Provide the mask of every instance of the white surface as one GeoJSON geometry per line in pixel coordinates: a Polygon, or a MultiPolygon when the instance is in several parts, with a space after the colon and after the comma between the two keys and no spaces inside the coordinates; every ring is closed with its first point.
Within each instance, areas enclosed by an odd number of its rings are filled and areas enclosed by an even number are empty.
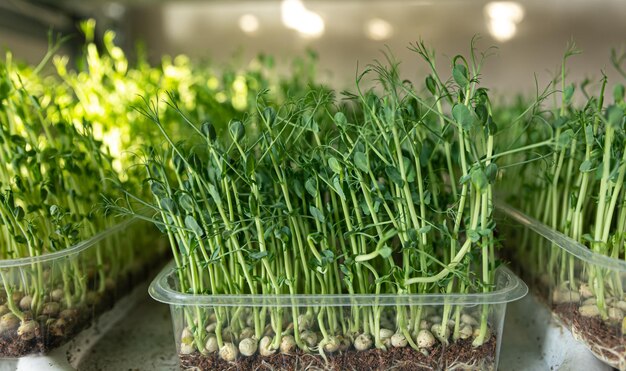
{"type": "Polygon", "coordinates": [[[596,359],[588,349],[580,343],[575,341],[570,332],[559,325],[553,318],[548,308],[534,296],[530,294],[523,299],[512,304],[507,307],[503,340],[499,365],[499,371],[538,371],[542,370],[565,371],[608,371],[612,369],[596,359]]]}

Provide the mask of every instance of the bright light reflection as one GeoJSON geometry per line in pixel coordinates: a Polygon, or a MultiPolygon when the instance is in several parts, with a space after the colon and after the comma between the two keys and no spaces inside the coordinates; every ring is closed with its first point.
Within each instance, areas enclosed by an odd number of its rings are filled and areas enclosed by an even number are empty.
{"type": "Polygon", "coordinates": [[[393,27],[390,23],[385,20],[379,18],[375,18],[368,21],[366,25],[366,33],[367,37],[373,40],[378,41],[385,40],[389,38],[393,33],[393,27]]]}
{"type": "Polygon", "coordinates": [[[250,14],[243,14],[239,19],[239,26],[241,30],[245,33],[250,34],[252,34],[258,31],[259,27],[259,22],[258,18],[254,15],[250,14]]]}
{"type": "Polygon", "coordinates": [[[484,9],[486,15],[488,19],[488,29],[492,37],[501,42],[507,41],[513,38],[517,31],[517,25],[524,19],[524,9],[519,3],[510,1],[503,1],[501,2],[491,2],[486,5],[484,9]]]}
{"type": "Polygon", "coordinates": [[[283,0],[281,4],[281,16],[283,24],[288,28],[295,30],[305,37],[315,38],[320,37],[324,33],[325,27],[324,21],[320,15],[307,9],[306,8],[301,0],[283,0]]]}

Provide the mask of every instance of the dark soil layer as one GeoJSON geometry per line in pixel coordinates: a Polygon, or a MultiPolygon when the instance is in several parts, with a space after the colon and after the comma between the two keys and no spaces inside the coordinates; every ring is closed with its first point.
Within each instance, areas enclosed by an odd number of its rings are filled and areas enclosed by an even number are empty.
{"type": "Polygon", "coordinates": [[[235,362],[227,362],[219,358],[217,354],[204,356],[197,352],[189,355],[180,355],[181,369],[244,371],[251,370],[284,371],[301,370],[356,370],[360,371],[389,370],[409,371],[426,370],[445,370],[450,369],[455,365],[465,364],[467,366],[458,368],[465,370],[486,370],[495,369],[496,343],[496,337],[492,336],[488,342],[481,347],[475,348],[471,345],[472,339],[460,340],[446,347],[438,343],[429,353],[424,354],[409,347],[401,348],[391,348],[386,351],[375,349],[359,352],[352,350],[341,353],[327,354],[328,363],[318,354],[308,354],[300,352],[292,354],[277,354],[267,357],[262,357],[257,354],[250,357],[241,357],[235,362]]]}
{"type": "Polygon", "coordinates": [[[578,306],[570,303],[557,305],[553,307],[553,311],[565,322],[572,327],[572,331],[585,342],[592,352],[613,363],[617,363],[626,358],[626,341],[621,334],[620,324],[611,325],[603,321],[598,317],[585,317],[580,314],[578,310],[578,306]]]}
{"type": "MultiPolygon", "coordinates": [[[[101,295],[93,295],[92,299],[87,298],[87,304],[76,308],[72,315],[64,317],[65,323],[61,326],[48,323],[49,319],[54,320],[58,318],[41,318],[37,321],[39,325],[33,338],[29,340],[24,340],[17,335],[17,328],[0,334],[0,358],[8,358],[19,357],[31,354],[44,354],[68,342],[80,332],[93,324],[96,317],[112,308],[117,300],[130,292],[135,285],[142,282],[153,273],[157,272],[167,260],[166,253],[142,265],[137,264],[119,277],[115,285],[107,288],[101,295]]],[[[95,287],[95,283],[90,283],[87,287],[95,287]]],[[[25,315],[28,319],[29,313],[25,311],[25,315]]]]}

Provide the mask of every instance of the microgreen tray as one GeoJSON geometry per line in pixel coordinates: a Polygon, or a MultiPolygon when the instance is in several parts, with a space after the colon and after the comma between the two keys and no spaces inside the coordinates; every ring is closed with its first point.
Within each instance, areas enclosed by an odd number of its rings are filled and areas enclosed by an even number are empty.
{"type": "Polygon", "coordinates": [[[615,368],[626,370],[626,341],[623,336],[626,332],[626,302],[624,291],[626,276],[626,261],[597,253],[580,243],[553,229],[507,204],[498,204],[497,209],[505,216],[505,220],[498,223],[504,230],[505,249],[510,255],[508,257],[532,286],[548,304],[561,323],[571,331],[576,339],[584,343],[596,357],[615,368]]]}
{"type": "Polygon", "coordinates": [[[43,354],[65,343],[82,330],[90,325],[98,315],[112,306],[116,300],[130,290],[134,284],[145,279],[146,270],[165,249],[165,245],[155,237],[150,224],[138,219],[129,219],[67,249],[31,257],[5,260],[0,260],[0,358],[12,358],[32,354],[43,354]]]}
{"type": "Polygon", "coordinates": [[[502,336],[504,319],[507,304],[524,296],[528,287],[506,267],[500,267],[496,272],[494,290],[486,293],[403,295],[397,294],[359,295],[193,295],[178,291],[178,277],[176,269],[169,266],[156,277],[149,289],[150,295],[156,300],[170,305],[177,351],[183,368],[225,369],[233,366],[233,362],[242,369],[252,369],[262,363],[278,369],[297,369],[309,366],[318,369],[384,369],[396,367],[415,369],[449,369],[496,370],[502,336]],[[472,347],[472,339],[478,330],[480,314],[486,307],[488,311],[489,339],[477,347],[472,347]],[[444,339],[432,335],[440,332],[435,329],[444,310],[451,310],[454,314],[449,322],[449,336],[444,339]],[[268,315],[270,311],[281,311],[285,330],[276,335],[268,315]],[[261,318],[264,329],[262,340],[251,334],[255,318],[261,318]],[[207,329],[209,335],[201,342],[195,341],[193,334],[200,326],[207,329]],[[299,336],[307,351],[294,342],[294,327],[295,323],[301,331],[299,336]],[[266,338],[281,344],[275,351],[269,347],[266,338]],[[454,339],[455,326],[461,326],[460,338],[454,339]],[[221,348],[217,343],[217,335],[222,338],[221,348]],[[356,321],[359,331],[352,332],[356,321]],[[377,342],[381,342],[384,346],[376,347],[377,342]],[[407,326],[396,326],[400,322],[407,326]],[[325,342],[319,339],[332,339],[325,342]]]}

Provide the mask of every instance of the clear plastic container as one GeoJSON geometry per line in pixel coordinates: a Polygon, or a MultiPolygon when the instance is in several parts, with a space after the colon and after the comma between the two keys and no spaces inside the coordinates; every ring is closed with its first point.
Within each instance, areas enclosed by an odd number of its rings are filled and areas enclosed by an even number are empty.
{"type": "Polygon", "coordinates": [[[596,357],[615,368],[626,371],[626,300],[624,290],[626,286],[626,261],[595,253],[582,244],[551,228],[507,204],[500,204],[496,206],[504,215],[507,221],[499,221],[498,226],[503,227],[507,257],[537,293],[545,300],[562,324],[570,330],[576,339],[584,343],[596,357]]]}
{"type": "Polygon", "coordinates": [[[0,358],[14,358],[32,354],[42,354],[64,344],[82,330],[92,324],[97,315],[110,308],[118,298],[126,293],[139,281],[145,279],[146,271],[166,249],[166,245],[156,238],[159,234],[152,232],[152,224],[136,219],[131,219],[116,225],[68,249],[33,257],[5,260],[0,260],[0,358]]]}
{"type": "Polygon", "coordinates": [[[233,363],[240,369],[253,369],[262,365],[271,369],[394,369],[446,369],[497,370],[506,304],[524,297],[528,287],[508,269],[501,266],[496,272],[496,287],[489,293],[406,295],[387,294],[381,295],[240,295],[231,296],[211,295],[195,295],[179,292],[177,270],[170,265],[157,276],[150,286],[150,295],[156,300],[170,305],[177,351],[183,368],[219,369],[232,369],[233,363]],[[483,313],[488,331],[482,345],[473,344],[483,313]],[[442,330],[441,324],[447,316],[449,325],[442,330]],[[223,344],[217,344],[218,331],[223,344]],[[264,341],[269,341],[271,346],[264,346],[264,341]],[[297,332],[299,339],[293,338],[297,332]]]}

